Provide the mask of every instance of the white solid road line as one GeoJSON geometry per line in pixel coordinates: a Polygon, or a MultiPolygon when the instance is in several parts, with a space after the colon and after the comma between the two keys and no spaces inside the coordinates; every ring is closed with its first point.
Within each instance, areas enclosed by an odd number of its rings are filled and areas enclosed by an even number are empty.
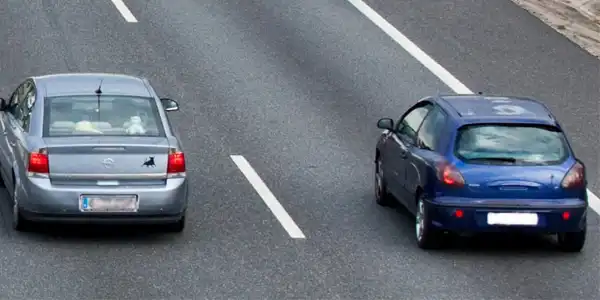
{"type": "Polygon", "coordinates": [[[471,94],[472,92],[462,83],[415,44],[386,20],[364,2],[360,0],[347,0],[376,25],[381,29],[397,43],[401,46],[410,54],[421,63],[443,82],[457,93],[462,94],[471,94]]]}
{"type": "Polygon", "coordinates": [[[305,239],[306,237],[300,229],[263,181],[244,157],[240,155],[230,155],[231,158],[268,207],[289,235],[291,237],[297,239],[305,239]]]}
{"type": "Polygon", "coordinates": [[[122,0],[111,0],[114,5],[115,5],[117,9],[125,19],[127,22],[132,23],[136,23],[138,22],[134,15],[131,12],[122,0]]]}
{"type": "MultiPolygon", "coordinates": [[[[418,61],[429,70],[456,93],[461,94],[474,94],[471,90],[416,45],[374,10],[361,0],[346,0],[354,6],[364,15],[388,35],[418,61]]],[[[600,213],[600,199],[588,189],[587,191],[589,206],[598,213],[600,213]]]]}

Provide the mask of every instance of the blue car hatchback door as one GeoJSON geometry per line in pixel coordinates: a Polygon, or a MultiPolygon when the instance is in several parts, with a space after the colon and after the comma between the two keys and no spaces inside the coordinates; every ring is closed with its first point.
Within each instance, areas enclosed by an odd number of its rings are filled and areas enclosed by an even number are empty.
{"type": "Polygon", "coordinates": [[[388,206],[399,202],[415,215],[415,238],[418,246],[424,249],[442,247],[449,233],[477,233],[514,231],[557,235],[559,247],[565,251],[579,252],[585,244],[587,208],[587,183],[584,164],[576,158],[561,127],[547,107],[540,102],[531,98],[473,95],[439,95],[421,99],[396,122],[389,118],[379,119],[377,126],[384,130],[377,141],[375,157],[375,197],[378,204],[388,206]]]}

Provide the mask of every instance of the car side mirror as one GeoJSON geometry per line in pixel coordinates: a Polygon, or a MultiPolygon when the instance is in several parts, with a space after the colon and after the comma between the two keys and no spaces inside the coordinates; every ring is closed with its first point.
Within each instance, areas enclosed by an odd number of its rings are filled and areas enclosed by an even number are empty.
{"type": "Polygon", "coordinates": [[[161,102],[165,111],[177,111],[179,110],[179,106],[178,102],[172,99],[168,98],[160,98],[161,102]]]}
{"type": "Polygon", "coordinates": [[[377,127],[381,129],[384,129],[392,131],[393,130],[394,122],[391,118],[380,118],[377,123],[377,127]]]}

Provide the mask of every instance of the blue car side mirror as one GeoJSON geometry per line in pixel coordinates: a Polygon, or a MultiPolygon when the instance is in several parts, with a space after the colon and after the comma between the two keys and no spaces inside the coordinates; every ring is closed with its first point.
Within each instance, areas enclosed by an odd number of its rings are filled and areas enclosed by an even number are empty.
{"type": "Polygon", "coordinates": [[[383,119],[379,119],[377,123],[377,127],[381,129],[392,130],[393,130],[394,121],[390,118],[381,118],[383,119]]]}

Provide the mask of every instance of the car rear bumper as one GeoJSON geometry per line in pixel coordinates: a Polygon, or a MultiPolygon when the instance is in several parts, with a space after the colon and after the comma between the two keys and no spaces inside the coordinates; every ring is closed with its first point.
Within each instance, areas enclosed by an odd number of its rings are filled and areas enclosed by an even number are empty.
{"type": "Polygon", "coordinates": [[[580,199],[538,200],[492,199],[488,200],[480,199],[439,199],[426,201],[426,209],[433,226],[443,230],[458,232],[476,233],[481,232],[501,232],[512,231],[536,233],[546,233],[550,234],[564,232],[576,232],[585,228],[588,204],[580,199]],[[533,213],[537,214],[538,221],[536,225],[488,225],[488,213],[533,213]],[[568,221],[563,219],[563,212],[569,212],[568,221]],[[462,210],[462,218],[456,215],[457,210],[462,210]]]}
{"type": "Polygon", "coordinates": [[[48,179],[38,178],[29,178],[28,182],[22,185],[17,195],[20,208],[24,217],[33,221],[92,223],[165,223],[176,221],[180,219],[187,208],[188,200],[188,182],[185,178],[169,179],[165,185],[161,186],[122,187],[72,186],[52,185],[48,179]],[[139,210],[134,213],[110,213],[82,212],[79,208],[79,197],[83,194],[109,195],[130,194],[137,194],[139,201],[139,210]]]}
{"type": "Polygon", "coordinates": [[[153,224],[165,224],[177,222],[184,216],[184,213],[173,215],[167,215],[161,214],[153,215],[143,214],[145,215],[133,214],[95,214],[85,213],[87,214],[77,213],[72,214],[64,213],[42,213],[23,210],[22,215],[25,219],[36,222],[63,223],[92,224],[116,224],[134,224],[138,225],[153,224]]]}

